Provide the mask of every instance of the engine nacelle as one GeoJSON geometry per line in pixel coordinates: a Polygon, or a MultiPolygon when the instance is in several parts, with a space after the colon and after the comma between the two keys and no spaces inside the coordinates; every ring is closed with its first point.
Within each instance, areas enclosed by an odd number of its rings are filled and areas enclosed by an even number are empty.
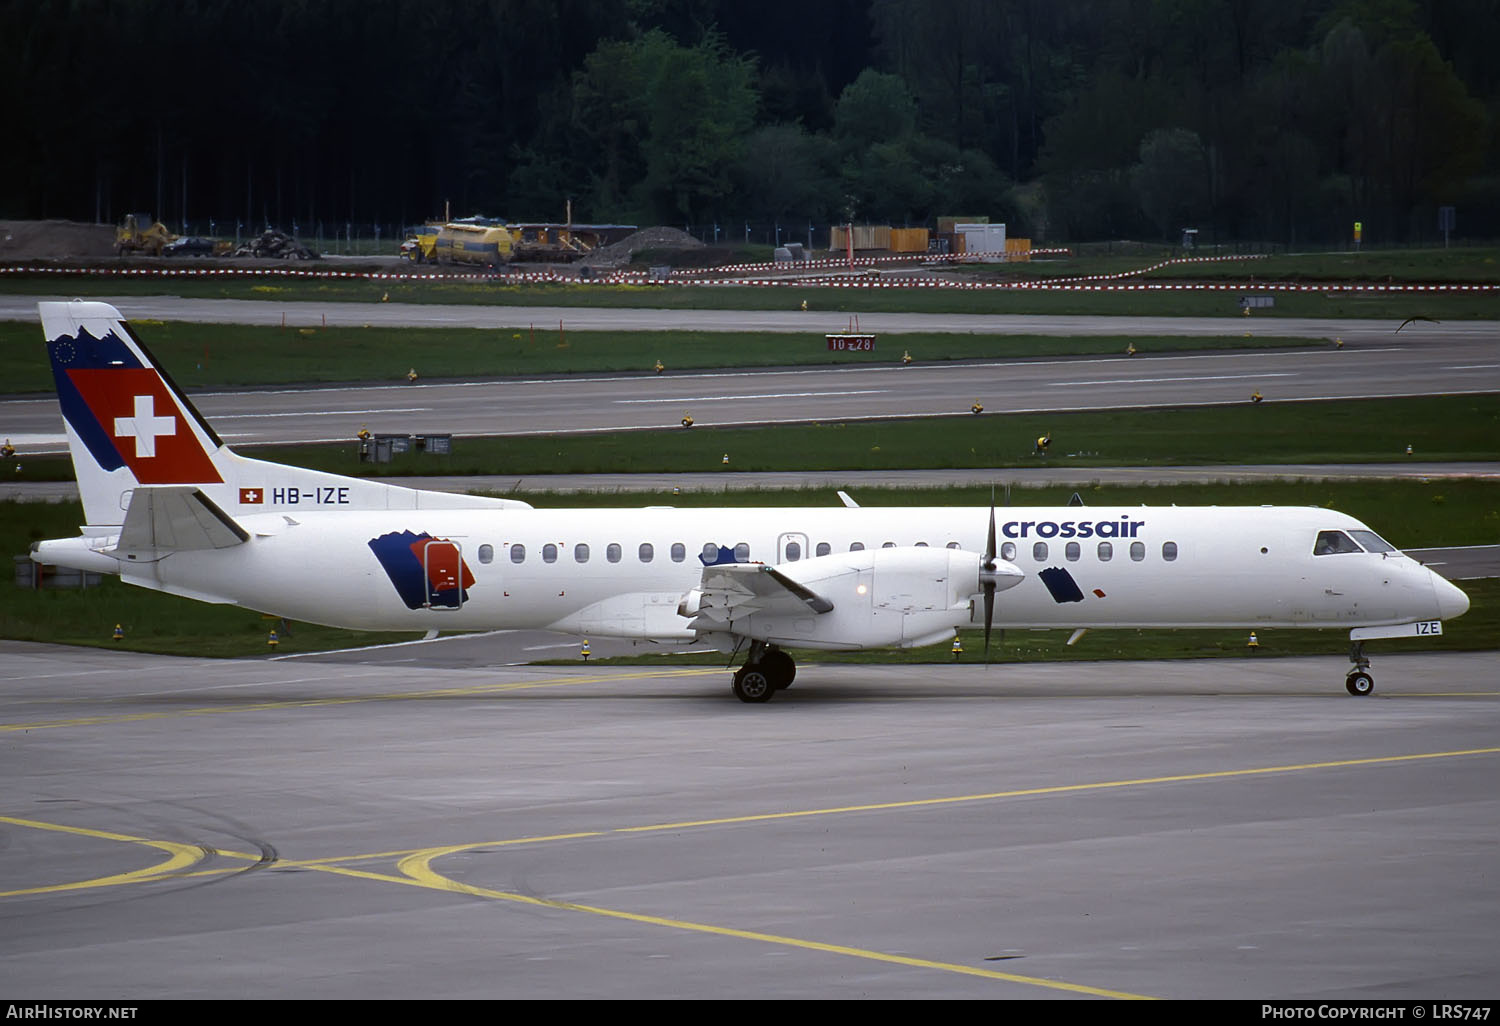
{"type": "Polygon", "coordinates": [[[917,547],[901,547],[848,552],[777,565],[776,571],[832,603],[833,609],[819,614],[808,608],[794,613],[759,611],[732,618],[731,633],[782,646],[846,650],[882,647],[915,647],[945,640],[956,627],[970,623],[972,598],[982,590],[981,573],[995,580],[997,591],[1018,584],[1025,574],[1011,563],[996,560],[994,571],[983,571],[981,554],[956,549],[917,547]]]}

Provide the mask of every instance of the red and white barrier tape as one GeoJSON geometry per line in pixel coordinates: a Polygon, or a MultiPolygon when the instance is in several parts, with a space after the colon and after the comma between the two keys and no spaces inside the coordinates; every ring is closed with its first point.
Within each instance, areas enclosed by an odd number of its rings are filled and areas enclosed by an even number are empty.
{"type": "MultiPolygon", "coordinates": [[[[345,271],[290,268],[207,268],[2,266],[0,274],[31,275],[39,274],[129,278],[181,278],[204,277],[274,278],[289,280],[355,280],[398,283],[449,282],[510,285],[539,284],[826,288],[857,289],[940,289],[967,291],[1155,292],[1166,291],[1321,293],[1326,292],[1494,294],[1500,291],[1500,284],[1440,283],[1405,284],[1362,282],[1119,282],[1170,265],[1246,257],[1205,257],[1168,260],[1144,269],[1116,274],[1033,281],[967,281],[896,276],[864,277],[827,276],[792,278],[769,277],[732,279],[680,277],[653,280],[641,271],[607,272],[585,280],[556,272],[482,273],[345,271]]],[[[847,261],[829,261],[832,266],[847,266],[847,261]]],[[[887,258],[863,258],[872,261],[887,258]]]]}

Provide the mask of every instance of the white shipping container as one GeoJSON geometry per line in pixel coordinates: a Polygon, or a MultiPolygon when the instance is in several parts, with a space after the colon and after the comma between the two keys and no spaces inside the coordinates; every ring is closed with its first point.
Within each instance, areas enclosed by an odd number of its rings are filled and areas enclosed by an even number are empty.
{"type": "Polygon", "coordinates": [[[961,223],[955,225],[955,232],[964,236],[965,241],[964,252],[969,255],[982,254],[996,254],[1003,257],[1006,251],[1006,224],[989,224],[961,223]]]}

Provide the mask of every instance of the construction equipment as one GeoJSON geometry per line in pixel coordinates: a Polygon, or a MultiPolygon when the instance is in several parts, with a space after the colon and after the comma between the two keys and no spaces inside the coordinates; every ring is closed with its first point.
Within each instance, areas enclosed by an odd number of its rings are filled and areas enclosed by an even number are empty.
{"type": "Polygon", "coordinates": [[[421,228],[409,230],[400,250],[401,256],[414,262],[465,263],[491,266],[521,261],[562,263],[576,261],[611,242],[628,235],[636,229],[631,225],[589,225],[530,222],[508,223],[498,219],[475,216],[439,224],[430,221],[421,228]]]}
{"type": "Polygon", "coordinates": [[[511,230],[501,222],[478,217],[444,224],[437,234],[432,258],[438,263],[468,263],[493,266],[508,262],[512,256],[513,238],[511,230]]]}
{"type": "Polygon", "coordinates": [[[430,263],[435,261],[435,253],[438,236],[442,227],[440,223],[429,222],[423,225],[409,229],[399,251],[400,256],[415,263],[430,263]]]}
{"type": "Polygon", "coordinates": [[[128,214],[117,231],[115,245],[116,255],[124,255],[138,253],[153,256],[160,256],[164,247],[178,238],[161,223],[153,220],[150,214],[128,214]]]}
{"type": "Polygon", "coordinates": [[[528,222],[509,226],[514,238],[513,259],[548,262],[568,262],[582,258],[603,244],[607,231],[618,226],[596,225],[577,225],[528,222]]]}
{"type": "Polygon", "coordinates": [[[272,258],[279,259],[320,259],[320,254],[302,245],[292,236],[278,230],[267,228],[260,235],[249,240],[234,251],[233,256],[238,257],[272,258]]]}

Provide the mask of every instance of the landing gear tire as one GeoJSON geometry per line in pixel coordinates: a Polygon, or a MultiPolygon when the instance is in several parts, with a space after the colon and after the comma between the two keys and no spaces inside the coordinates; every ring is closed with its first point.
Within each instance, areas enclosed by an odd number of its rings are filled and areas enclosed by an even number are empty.
{"type": "Polygon", "coordinates": [[[1367,696],[1373,692],[1375,684],[1372,675],[1362,671],[1358,671],[1348,675],[1346,679],[1346,688],[1351,695],[1358,697],[1367,696]]]}
{"type": "Polygon", "coordinates": [[[776,689],[770,676],[757,664],[748,664],[739,669],[734,675],[732,689],[737,698],[746,703],[763,703],[769,701],[776,689]]]}
{"type": "Polygon", "coordinates": [[[791,686],[796,674],[795,661],[786,653],[778,649],[767,651],[760,660],[759,667],[769,677],[775,690],[783,690],[791,686]]]}

